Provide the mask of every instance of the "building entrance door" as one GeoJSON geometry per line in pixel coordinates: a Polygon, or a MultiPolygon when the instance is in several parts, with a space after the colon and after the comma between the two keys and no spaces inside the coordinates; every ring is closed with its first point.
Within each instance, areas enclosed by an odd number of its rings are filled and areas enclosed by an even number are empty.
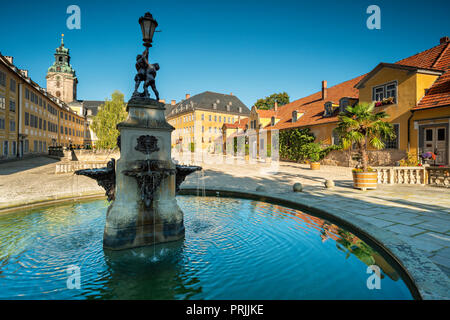
{"type": "Polygon", "coordinates": [[[448,138],[447,127],[430,127],[424,129],[424,149],[423,147],[424,152],[432,152],[436,154],[436,158],[435,165],[445,165],[448,163],[447,152],[448,138]]]}

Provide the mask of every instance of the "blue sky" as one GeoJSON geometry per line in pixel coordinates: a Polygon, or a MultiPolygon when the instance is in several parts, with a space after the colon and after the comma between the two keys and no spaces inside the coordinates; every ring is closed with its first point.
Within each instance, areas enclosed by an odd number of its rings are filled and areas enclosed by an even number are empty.
{"type": "Polygon", "coordinates": [[[162,99],[183,99],[186,93],[196,94],[207,90],[224,93],[234,92],[249,108],[257,99],[277,92],[286,91],[294,100],[319,90],[323,79],[330,86],[368,72],[380,62],[393,62],[439,44],[439,37],[450,36],[450,1],[353,0],[329,1],[267,1],[263,0],[217,1],[213,0],[165,1],[123,1],[119,0],[49,1],[10,1],[1,3],[0,22],[1,35],[0,53],[14,56],[14,63],[21,68],[28,69],[33,80],[45,88],[45,76],[47,69],[53,62],[53,52],[60,42],[60,34],[65,33],[65,45],[71,50],[72,62],[79,80],[78,99],[103,100],[116,89],[122,91],[128,100],[133,90],[134,66],[136,55],[143,51],[141,31],[137,19],[149,10],[159,23],[160,33],[155,33],[153,46],[150,50],[150,61],[159,63],[161,67],[157,77],[157,86],[162,99]],[[81,9],[81,30],[68,30],[66,26],[67,6],[77,4],[81,9]],[[374,3],[381,8],[381,30],[368,30],[366,8],[374,3]]]}

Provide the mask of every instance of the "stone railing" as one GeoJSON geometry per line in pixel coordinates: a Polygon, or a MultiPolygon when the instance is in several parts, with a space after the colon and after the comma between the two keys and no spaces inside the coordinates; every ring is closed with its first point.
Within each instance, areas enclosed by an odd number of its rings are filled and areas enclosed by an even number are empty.
{"type": "Polygon", "coordinates": [[[441,187],[445,187],[450,188],[450,167],[428,167],[426,168],[428,175],[428,184],[441,187]]]}
{"type": "Polygon", "coordinates": [[[378,174],[378,184],[415,184],[424,185],[428,182],[426,168],[424,167],[405,167],[398,166],[394,167],[377,167],[373,168],[378,174]]]}
{"type": "Polygon", "coordinates": [[[106,160],[102,161],[73,161],[61,162],[56,164],[55,173],[55,174],[68,173],[73,172],[77,170],[84,169],[92,169],[106,167],[108,162],[109,161],[106,160]]]}

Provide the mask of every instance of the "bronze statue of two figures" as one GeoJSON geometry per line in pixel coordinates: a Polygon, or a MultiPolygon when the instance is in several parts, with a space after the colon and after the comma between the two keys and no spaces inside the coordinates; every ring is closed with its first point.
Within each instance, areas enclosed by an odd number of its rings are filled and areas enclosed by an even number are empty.
{"type": "Polygon", "coordinates": [[[156,100],[159,100],[159,94],[156,88],[155,82],[156,74],[159,69],[159,63],[151,64],[148,61],[148,48],[141,54],[143,55],[139,54],[136,59],[136,67],[137,73],[134,79],[135,81],[135,90],[132,97],[139,97],[150,98],[148,90],[149,85],[151,87],[156,97],[156,100]],[[137,92],[141,82],[144,82],[143,89],[145,90],[141,93],[137,92]]]}

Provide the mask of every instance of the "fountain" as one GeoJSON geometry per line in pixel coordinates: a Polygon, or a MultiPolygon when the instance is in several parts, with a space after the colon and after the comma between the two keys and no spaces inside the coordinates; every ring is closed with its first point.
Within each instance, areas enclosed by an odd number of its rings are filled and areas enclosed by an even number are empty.
{"type": "Polygon", "coordinates": [[[165,105],[159,101],[159,95],[155,83],[156,73],[159,69],[159,65],[148,63],[148,52],[157,24],[149,12],[138,20],[142,28],[145,50],[142,55],[138,55],[136,61],[135,91],[127,105],[128,116],[127,120],[118,124],[117,128],[120,132],[118,143],[121,155],[117,162],[113,159],[109,162],[106,168],[78,170],[74,173],[94,178],[105,190],[108,199],[111,203],[107,211],[103,240],[103,248],[117,250],[126,249],[179,240],[183,238],[185,233],[183,214],[177,203],[175,196],[179,190],[179,186],[190,173],[201,169],[201,167],[176,165],[171,158],[171,133],[174,129],[166,120],[164,115],[165,105]],[[151,99],[148,91],[150,85],[157,99],[151,99]],[[137,92],[141,82],[143,82],[143,93],[137,92]]]}

